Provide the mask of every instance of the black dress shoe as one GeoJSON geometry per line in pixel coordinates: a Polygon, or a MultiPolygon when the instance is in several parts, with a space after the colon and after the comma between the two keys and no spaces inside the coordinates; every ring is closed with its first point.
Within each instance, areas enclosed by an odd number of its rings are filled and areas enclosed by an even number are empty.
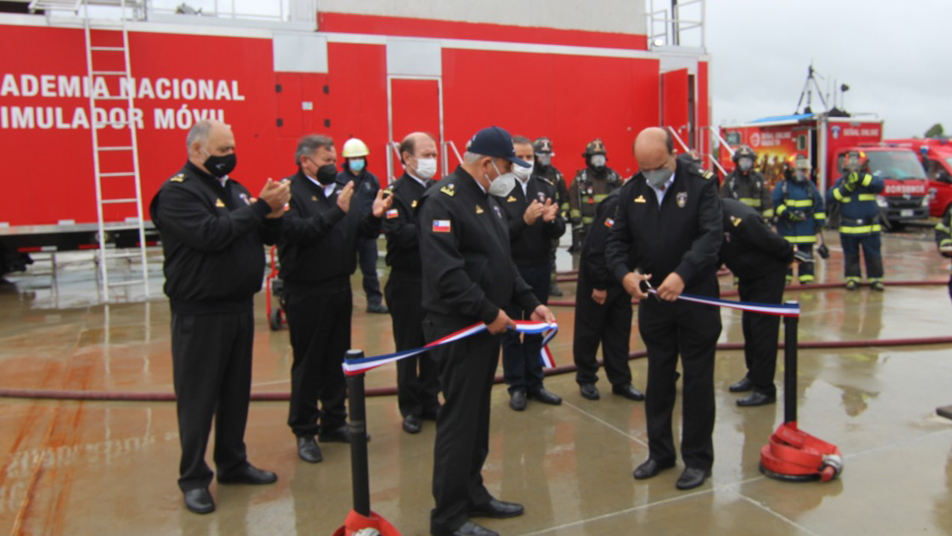
{"type": "Polygon", "coordinates": [[[630,384],[623,385],[617,385],[612,387],[613,394],[621,396],[634,401],[641,401],[645,399],[645,395],[639,390],[635,388],[630,384]]]}
{"type": "Polygon", "coordinates": [[[380,303],[372,303],[367,306],[366,312],[376,314],[387,314],[389,311],[387,307],[380,303]]]}
{"type": "Polygon", "coordinates": [[[467,520],[463,525],[456,529],[444,529],[431,525],[431,536],[499,536],[499,533],[483,527],[472,521],[467,520]]]}
{"type": "Polygon", "coordinates": [[[486,503],[479,505],[470,506],[467,513],[471,517],[484,517],[500,519],[521,516],[524,512],[524,508],[522,504],[502,501],[494,498],[486,503]]]}
{"type": "Polygon", "coordinates": [[[406,416],[403,421],[402,426],[403,430],[408,433],[413,434],[421,433],[420,432],[422,428],[422,422],[420,417],[411,414],[406,416]]]}
{"type": "Polygon", "coordinates": [[[218,482],[224,484],[245,484],[258,485],[271,484],[277,481],[277,475],[272,472],[259,469],[249,464],[243,468],[224,475],[219,474],[217,478],[218,482]]]}
{"type": "MultiPolygon", "coordinates": [[[[323,430],[319,433],[318,438],[320,442],[333,442],[350,443],[350,434],[347,425],[341,425],[339,427],[327,430],[323,430]]],[[[368,433],[367,440],[369,443],[371,437],[368,433]]]]}
{"type": "Polygon", "coordinates": [[[657,475],[663,470],[671,468],[675,466],[675,461],[663,462],[649,458],[635,469],[633,475],[635,479],[640,480],[651,478],[657,475]]]}
{"type": "Polygon", "coordinates": [[[600,394],[597,388],[594,384],[580,384],[580,392],[583,397],[590,400],[596,400],[600,399],[600,394]]]}
{"type": "Polygon", "coordinates": [[[749,395],[736,401],[737,406],[748,407],[772,404],[776,402],[776,396],[771,396],[755,391],[749,395]]]}
{"type": "Polygon", "coordinates": [[[562,398],[547,390],[541,386],[538,390],[528,393],[528,397],[532,399],[537,400],[545,404],[552,405],[560,405],[562,402],[562,398]]]}
{"type": "Polygon", "coordinates": [[[216,508],[212,496],[207,488],[196,488],[184,492],[184,501],[187,509],[193,513],[202,514],[212,513],[216,508]]]}
{"type": "Polygon", "coordinates": [[[297,436],[297,448],[299,456],[301,459],[309,463],[317,463],[323,460],[322,453],[313,436],[297,436]]]}
{"type": "Polygon", "coordinates": [[[749,378],[745,376],[744,378],[737,382],[729,386],[729,391],[737,393],[738,392],[742,392],[751,391],[753,388],[753,383],[749,378]]]}
{"type": "Polygon", "coordinates": [[[676,485],[677,489],[686,490],[701,486],[710,474],[710,470],[687,467],[677,481],[676,485]]]}
{"type": "Polygon", "coordinates": [[[527,400],[525,391],[519,390],[515,390],[510,395],[510,400],[509,404],[512,409],[518,411],[522,411],[526,409],[527,405],[527,400]]]}

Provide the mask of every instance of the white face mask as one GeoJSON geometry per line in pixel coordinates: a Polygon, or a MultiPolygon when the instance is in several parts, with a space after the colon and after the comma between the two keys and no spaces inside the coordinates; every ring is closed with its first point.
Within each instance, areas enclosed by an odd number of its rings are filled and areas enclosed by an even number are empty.
{"type": "Polygon", "coordinates": [[[524,182],[529,179],[533,171],[533,167],[525,168],[514,164],[512,173],[519,179],[524,182]]]}
{"type": "Polygon", "coordinates": [[[426,180],[433,178],[435,176],[437,168],[437,162],[435,158],[419,158],[417,161],[417,166],[415,172],[416,176],[421,179],[426,180]]]}
{"type": "Polygon", "coordinates": [[[490,187],[488,191],[491,195],[503,196],[511,192],[515,186],[516,176],[514,173],[510,172],[503,174],[496,165],[494,161],[490,160],[498,175],[496,179],[489,179],[488,175],[483,177],[490,181],[490,187]]]}
{"type": "Polygon", "coordinates": [[[593,167],[598,168],[604,167],[606,163],[607,159],[605,155],[593,155],[591,158],[591,163],[593,167]]]}
{"type": "Polygon", "coordinates": [[[738,160],[738,166],[742,171],[747,172],[751,170],[753,165],[752,159],[743,157],[738,160]]]}

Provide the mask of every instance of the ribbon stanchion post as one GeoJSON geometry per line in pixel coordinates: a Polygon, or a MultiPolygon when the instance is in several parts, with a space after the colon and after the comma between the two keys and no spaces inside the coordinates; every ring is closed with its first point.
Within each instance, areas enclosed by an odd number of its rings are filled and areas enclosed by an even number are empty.
{"type": "MultiPolygon", "coordinates": [[[[784,315],[784,363],[785,367],[784,386],[784,421],[771,436],[768,444],[761,449],[760,470],[768,477],[788,481],[812,481],[817,479],[828,482],[839,476],[843,469],[842,455],[838,447],[799,430],[797,421],[798,329],[799,312],[795,315],[784,315]]],[[[795,305],[795,302],[787,302],[787,307],[795,305]]]]}
{"type": "MultiPolygon", "coordinates": [[[[368,535],[400,536],[400,534],[391,524],[371,510],[370,501],[369,474],[364,377],[363,372],[347,376],[349,411],[350,415],[348,427],[351,453],[353,501],[353,509],[346,518],[344,526],[335,531],[334,536],[368,535]]],[[[345,359],[357,360],[364,357],[363,352],[359,350],[348,350],[345,359]]]]}

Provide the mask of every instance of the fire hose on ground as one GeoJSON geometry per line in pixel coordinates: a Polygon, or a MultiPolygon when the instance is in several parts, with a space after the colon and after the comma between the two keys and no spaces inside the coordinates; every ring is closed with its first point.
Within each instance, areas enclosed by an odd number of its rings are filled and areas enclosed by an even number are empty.
{"type": "MultiPolygon", "coordinates": [[[[0,398],[88,401],[159,402],[173,402],[176,398],[173,392],[163,392],[97,391],[77,390],[0,388],[0,398]]],[[[845,341],[798,341],[797,348],[807,350],[882,347],[940,345],[952,345],[952,336],[938,337],[880,339],[861,339],[845,341]]],[[[251,393],[251,401],[289,401],[289,391],[260,391],[251,393]]],[[[946,286],[948,281],[942,280],[934,281],[901,281],[887,282],[886,286],[946,286]]],[[[831,283],[793,286],[787,287],[786,291],[842,288],[842,284],[831,283]]],[[[398,393],[395,386],[366,389],[366,396],[394,396],[398,393]]],[[[575,372],[576,366],[569,364],[544,370],[546,376],[551,376],[575,372]]],[[[744,349],[744,343],[722,343],[717,345],[717,351],[733,351],[744,349]]],[[[629,360],[644,358],[648,354],[643,349],[629,354],[629,360]]],[[[549,306],[574,306],[574,302],[560,302],[550,301],[549,306]]],[[[723,292],[722,296],[736,295],[736,291],[723,292]]],[[[502,376],[495,377],[496,384],[504,382],[502,376]]],[[[780,343],[780,348],[784,349],[784,344],[780,343]]]]}

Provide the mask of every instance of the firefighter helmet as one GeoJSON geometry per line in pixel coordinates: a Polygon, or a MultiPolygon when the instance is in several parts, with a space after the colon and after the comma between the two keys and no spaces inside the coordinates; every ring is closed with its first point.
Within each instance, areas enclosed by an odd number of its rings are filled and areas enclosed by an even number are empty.
{"type": "Polygon", "coordinates": [[[343,144],[342,156],[345,158],[355,158],[369,155],[369,150],[365,143],[361,140],[356,138],[350,138],[343,144]]]}
{"type": "Polygon", "coordinates": [[[540,137],[533,142],[533,149],[535,154],[545,154],[554,155],[554,152],[551,140],[547,137],[540,137]]]}
{"type": "Polygon", "coordinates": [[[789,156],[784,163],[784,169],[792,171],[798,169],[806,171],[809,171],[812,167],[807,156],[801,153],[796,153],[789,156]]]}
{"type": "Polygon", "coordinates": [[[843,171],[848,171],[855,170],[857,171],[866,169],[868,164],[868,157],[864,150],[851,150],[843,155],[842,165],[841,166],[843,171]]]}
{"type": "Polygon", "coordinates": [[[600,138],[596,138],[587,144],[585,148],[585,152],[583,154],[584,157],[589,157],[598,154],[605,155],[606,153],[605,147],[603,142],[600,138]]]}
{"type": "Polygon", "coordinates": [[[732,160],[736,165],[741,157],[749,157],[752,161],[756,161],[756,152],[752,148],[747,145],[739,145],[732,156],[732,160]]]}

